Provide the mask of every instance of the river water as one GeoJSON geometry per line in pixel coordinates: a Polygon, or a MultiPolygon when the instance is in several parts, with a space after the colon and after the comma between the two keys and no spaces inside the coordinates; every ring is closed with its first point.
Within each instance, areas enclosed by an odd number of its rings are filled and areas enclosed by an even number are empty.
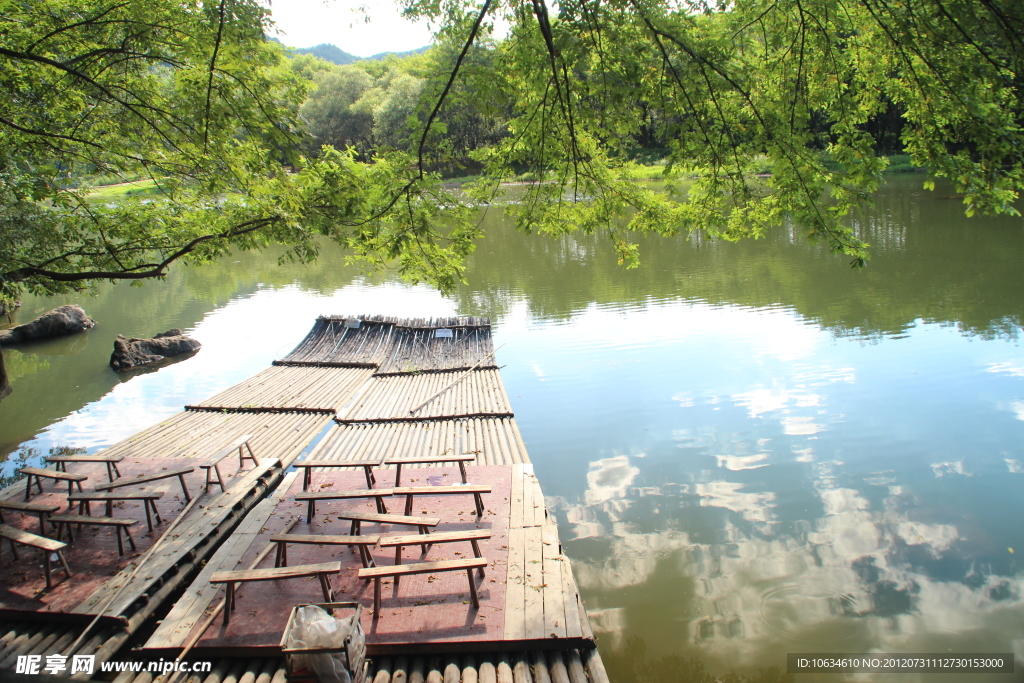
{"type": "MultiPolygon", "coordinates": [[[[468,283],[448,299],[427,287],[406,285],[389,276],[363,277],[329,247],[315,266],[278,265],[273,254],[241,253],[211,268],[178,268],[164,281],[139,287],[104,286],[95,298],[28,299],[15,319],[22,322],[65,301],[80,303],[99,324],[87,334],[4,351],[15,393],[0,403],[0,459],[0,474],[10,475],[27,451],[67,444],[98,450],[255,373],[298,343],[319,314],[490,315],[505,385],[587,605],[612,681],[703,681],[732,672],[749,681],[778,681],[788,652],[1017,652],[1017,671],[1024,670],[1024,523],[1024,354],[1019,339],[1024,313],[1024,226],[1020,218],[964,218],[961,203],[946,190],[921,191],[922,176],[892,178],[856,226],[874,255],[861,272],[805,241],[795,226],[784,226],[764,240],[733,244],[696,240],[644,240],[641,269],[622,271],[607,241],[595,236],[547,238],[517,234],[494,212],[486,218],[489,235],[471,259],[468,283]],[[106,365],[116,333],[145,337],[180,326],[205,345],[197,355],[150,372],[118,375],[106,365]]],[[[798,674],[794,680],[980,680],[979,676],[923,674],[845,676],[798,674]]],[[[1020,673],[990,680],[1023,680],[1020,673]]]]}

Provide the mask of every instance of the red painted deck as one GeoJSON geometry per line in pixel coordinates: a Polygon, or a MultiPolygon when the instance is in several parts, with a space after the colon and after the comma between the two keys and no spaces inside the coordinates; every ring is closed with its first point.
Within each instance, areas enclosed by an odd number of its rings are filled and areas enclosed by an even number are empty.
{"type": "MultiPolygon", "coordinates": [[[[361,565],[355,550],[342,546],[288,545],[288,565],[341,561],[344,569],[332,582],[336,601],[359,601],[364,607],[363,625],[369,644],[446,642],[499,641],[503,638],[507,572],[511,466],[480,466],[467,468],[470,483],[492,485],[492,493],[482,495],[487,513],[477,521],[472,495],[416,496],[413,515],[441,517],[436,532],[488,528],[493,538],[480,542],[482,554],[490,561],[485,577],[474,571],[481,603],[479,611],[471,607],[466,572],[445,572],[404,577],[396,594],[392,580],[383,581],[381,614],[373,619],[373,583],[359,580],[356,575],[361,565]]],[[[199,641],[196,648],[276,647],[293,604],[324,601],[316,578],[248,583],[238,586],[236,608],[226,629],[220,616],[199,641]]],[[[294,501],[294,494],[303,491],[300,473],[257,537],[232,567],[221,561],[217,570],[248,568],[270,538],[295,517],[301,518],[290,533],[348,535],[351,523],[334,518],[332,510],[376,511],[372,499],[317,502],[317,515],[309,526],[305,523],[306,503],[294,501]]],[[[311,491],[365,489],[363,470],[314,470],[311,491]]],[[[452,485],[461,482],[458,467],[404,468],[401,481],[404,486],[452,485]]],[[[404,550],[404,563],[473,557],[469,542],[434,545],[424,557],[417,547],[404,550]]],[[[363,523],[362,534],[405,535],[415,533],[415,528],[363,523]]],[[[371,550],[378,565],[392,565],[395,553],[391,548],[371,550]]],[[[395,469],[376,469],[378,489],[392,486],[395,469]]],[[[403,514],[405,496],[384,498],[390,514],[403,514]]],[[[272,552],[258,567],[272,567],[275,559],[272,552]]],[[[210,604],[210,609],[222,599],[223,589],[210,604]]]]}
{"type": "MultiPolygon", "coordinates": [[[[150,491],[164,491],[164,496],[155,502],[161,518],[159,525],[153,518],[154,531],[147,532],[146,516],[142,501],[122,501],[114,503],[113,518],[138,520],[129,530],[136,546],[134,552],[124,535],[124,555],[118,556],[116,534],[114,527],[86,526],[75,532],[75,540],[63,551],[73,575],[68,579],[57,561],[53,563],[53,590],[46,590],[40,549],[18,545],[19,560],[14,561],[7,540],[0,542],[3,570],[0,574],[0,608],[44,612],[70,612],[104,583],[152,546],[186,504],[178,478],[174,477],[140,485],[117,489],[115,493],[150,491]]],[[[177,458],[129,457],[117,464],[122,476],[118,481],[193,465],[193,461],[177,458]]],[[[43,493],[39,494],[34,482],[29,502],[60,507],[57,514],[78,513],[78,506],[68,509],[67,482],[43,479],[43,493]]],[[[104,463],[67,463],[68,473],[89,475],[82,484],[85,491],[109,482],[104,463]]],[[[5,523],[35,534],[40,532],[37,514],[3,510],[5,523]]],[[[185,476],[192,497],[202,495],[205,472],[197,468],[185,476]]],[[[237,459],[226,459],[221,467],[228,487],[236,480],[237,459]]],[[[194,506],[193,511],[207,504],[213,504],[221,492],[218,486],[212,486],[208,495],[194,506]]],[[[92,516],[105,516],[105,502],[92,502],[92,516]]],[[[25,481],[16,486],[16,494],[11,500],[24,501],[25,481]]],[[[47,524],[47,537],[54,537],[52,525],[47,524]]],[[[244,473],[253,469],[248,461],[244,473]]]]}

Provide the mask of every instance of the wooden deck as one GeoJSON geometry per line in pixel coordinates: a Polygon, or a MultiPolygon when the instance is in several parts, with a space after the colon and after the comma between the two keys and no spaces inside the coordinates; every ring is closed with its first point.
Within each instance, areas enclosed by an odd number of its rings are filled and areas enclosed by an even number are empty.
{"type": "MultiPolygon", "coordinates": [[[[555,527],[544,523],[546,517],[538,484],[529,465],[468,466],[469,482],[492,486],[492,492],[484,495],[486,514],[478,520],[473,510],[472,496],[419,496],[412,514],[441,517],[437,532],[488,529],[492,537],[480,542],[482,555],[490,561],[485,575],[477,582],[481,606],[475,610],[469,603],[464,571],[404,577],[396,594],[392,581],[385,582],[380,614],[373,614],[373,585],[355,577],[361,563],[355,550],[340,546],[297,545],[289,548],[289,565],[341,561],[344,571],[331,582],[337,599],[361,601],[369,655],[428,652],[509,649],[528,647],[577,647],[593,638],[580,607],[568,564],[561,552],[555,527]]],[[[281,633],[293,604],[319,601],[315,581],[277,581],[272,590],[253,588],[244,591],[227,627],[220,616],[203,634],[198,631],[224,595],[222,588],[208,584],[214,572],[248,568],[277,532],[298,517],[291,534],[348,535],[348,524],[331,513],[340,510],[374,511],[371,501],[347,500],[318,505],[318,513],[311,524],[304,522],[304,504],[294,496],[302,491],[301,477],[295,477],[286,492],[281,488],[246,519],[239,531],[218,551],[143,647],[168,655],[196,639],[195,655],[204,657],[241,652],[254,647],[276,655],[281,633]]],[[[433,545],[425,555],[417,547],[404,550],[404,563],[471,558],[470,543],[433,545]]],[[[421,486],[445,485],[461,481],[457,465],[411,470],[404,483],[421,486]]],[[[362,486],[362,473],[329,469],[314,473],[313,488],[328,491],[362,486]]],[[[394,563],[394,549],[370,549],[379,567],[394,563]]],[[[364,534],[405,535],[409,530],[387,526],[362,529],[364,534]]],[[[378,487],[393,484],[383,472],[378,477],[378,487]]],[[[405,499],[390,497],[393,512],[405,499]]],[[[273,567],[272,554],[259,567],[273,567]]]]}
{"type": "MultiPolygon", "coordinates": [[[[480,609],[470,607],[464,571],[403,577],[398,593],[386,582],[380,614],[364,613],[376,679],[386,680],[442,666],[445,681],[453,671],[514,672],[517,680],[528,680],[531,669],[539,679],[605,682],[586,614],[535,476],[494,361],[489,321],[473,318],[422,320],[322,317],[293,352],[264,371],[101,452],[123,457],[128,477],[202,461],[246,433],[261,465],[239,475],[228,465],[228,491],[202,493],[202,470],[188,475],[191,492],[202,495],[176,526],[173,537],[134,572],[152,537],[114,566],[89,570],[72,591],[59,586],[26,610],[62,611],[69,622],[45,628],[16,624],[0,644],[0,670],[15,660],[10,655],[38,650],[40,636],[59,650],[81,633],[80,622],[101,611],[105,620],[74,651],[108,660],[171,594],[179,597],[145,644],[146,653],[173,655],[194,643],[203,657],[232,653],[247,658],[224,665],[239,673],[248,667],[279,676],[277,646],[286,615],[294,603],[321,600],[316,581],[276,581],[272,592],[258,584],[238,589],[238,606],[227,629],[216,611],[224,589],[208,582],[215,571],[247,568],[268,545],[270,536],[289,527],[291,533],[345,535],[350,526],[331,512],[361,508],[375,510],[371,499],[322,502],[311,524],[305,522],[305,504],[293,498],[302,488],[300,475],[283,473],[297,457],[320,460],[374,460],[473,454],[469,482],[493,487],[484,497],[486,515],[477,520],[472,496],[417,496],[413,514],[441,517],[438,532],[486,528],[492,537],[480,543],[489,568],[478,584],[480,609]],[[453,652],[480,652],[479,659],[451,659],[453,652]],[[527,650],[529,657],[499,653],[527,650]]],[[[289,565],[341,560],[345,568],[333,583],[339,599],[354,599],[372,607],[373,585],[354,576],[361,563],[355,548],[298,544],[289,547],[289,565]]],[[[405,464],[402,484],[408,486],[448,485],[462,481],[456,464],[405,464]]],[[[362,470],[324,469],[313,471],[311,490],[358,489],[366,485],[362,470]]],[[[468,543],[435,544],[422,559],[418,548],[405,549],[405,563],[464,558],[472,554],[468,543]]],[[[167,489],[159,505],[164,522],[148,536],[159,537],[183,505],[177,479],[149,483],[167,489]]],[[[377,466],[377,487],[392,486],[394,467],[377,466]]],[[[378,566],[394,562],[393,549],[373,550],[378,566]]],[[[24,482],[0,493],[0,497],[23,495],[24,482]]],[[[390,528],[367,524],[362,533],[392,533],[390,528]]],[[[405,498],[394,498],[389,511],[401,513],[405,498]]],[[[98,482],[102,463],[74,465],[72,471],[94,466],[98,482]]],[[[115,541],[93,541],[95,555],[115,541]]],[[[140,512],[127,505],[114,516],[140,512]]],[[[25,516],[26,526],[38,525],[37,518],[25,516]]],[[[259,567],[273,566],[273,552],[259,567]]]]}

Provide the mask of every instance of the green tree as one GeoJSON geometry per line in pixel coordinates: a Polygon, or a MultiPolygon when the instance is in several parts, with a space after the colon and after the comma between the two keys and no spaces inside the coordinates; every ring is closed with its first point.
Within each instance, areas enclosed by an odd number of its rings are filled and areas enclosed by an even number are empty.
{"type": "Polygon", "coordinates": [[[316,88],[302,105],[300,113],[312,138],[315,150],[326,144],[341,149],[351,146],[365,154],[373,147],[373,131],[374,125],[372,104],[368,106],[360,100],[374,85],[372,77],[360,68],[353,66],[341,66],[319,73],[315,78],[316,88]]]}

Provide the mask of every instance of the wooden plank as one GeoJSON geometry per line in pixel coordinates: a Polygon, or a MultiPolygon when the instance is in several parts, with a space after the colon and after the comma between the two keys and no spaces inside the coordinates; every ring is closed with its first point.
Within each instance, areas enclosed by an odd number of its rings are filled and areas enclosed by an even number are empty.
{"type": "Polygon", "coordinates": [[[6,538],[14,541],[18,543],[42,549],[46,551],[58,551],[64,549],[68,544],[22,530],[5,524],[0,524],[0,537],[6,538]]]}
{"type": "Polygon", "coordinates": [[[561,553],[557,530],[554,525],[543,525],[541,529],[542,551],[542,592],[544,611],[544,637],[566,638],[567,633],[566,628],[565,605],[568,598],[563,591],[564,584],[562,577],[563,567],[565,563],[564,557],[561,553]]]}
{"type": "Polygon", "coordinates": [[[541,569],[543,561],[541,531],[540,527],[535,526],[524,528],[524,543],[525,549],[524,558],[525,576],[525,635],[526,639],[538,639],[545,638],[544,627],[544,607],[542,591],[543,578],[541,569]]]}
{"type": "Polygon", "coordinates": [[[146,643],[145,648],[169,648],[182,646],[194,627],[202,621],[209,607],[221,590],[221,585],[209,584],[209,577],[217,571],[234,569],[254,541],[258,539],[265,525],[287,493],[298,473],[293,472],[286,475],[281,483],[268,498],[260,503],[251,511],[212,557],[188,590],[184,592],[146,643]]]}
{"type": "MultiPolygon", "coordinates": [[[[365,545],[372,546],[377,544],[382,538],[378,535],[359,536],[339,535],[305,534],[277,534],[270,537],[269,542],[281,542],[303,544],[328,545],[365,545]]],[[[437,542],[434,536],[430,535],[431,542],[437,542]]]]}
{"type": "Polygon", "coordinates": [[[491,538],[492,532],[488,529],[474,529],[476,530],[434,533],[427,535],[411,534],[413,535],[386,536],[380,537],[380,547],[392,547],[402,545],[411,545],[423,543],[425,540],[432,544],[463,541],[484,540],[491,538]]]}
{"type": "Polygon", "coordinates": [[[85,481],[88,477],[88,475],[69,473],[48,469],[32,467],[24,467],[18,470],[22,474],[30,475],[64,481],[79,482],[85,481]]]}
{"type": "Polygon", "coordinates": [[[571,561],[563,553],[563,558],[561,578],[564,597],[563,603],[566,637],[584,637],[580,617],[580,608],[581,600],[572,575],[571,561]]]}
{"type": "MultiPolygon", "coordinates": [[[[193,510],[192,514],[175,529],[177,538],[167,542],[149,558],[143,571],[139,571],[131,583],[107,609],[106,614],[119,615],[144,593],[186,554],[190,552],[231,513],[234,505],[248,494],[258,481],[278,465],[276,459],[264,458],[259,467],[252,469],[225,493],[218,494],[200,511],[193,510]]],[[[117,592],[120,586],[134,571],[135,563],[129,563],[117,576],[106,582],[73,609],[73,613],[94,614],[98,607],[104,605],[111,594],[117,592]]]]}
{"type": "Polygon", "coordinates": [[[92,462],[105,463],[117,463],[123,460],[125,456],[87,455],[59,455],[57,456],[49,456],[44,459],[48,462],[55,463],[61,462],[88,463],[92,462]]]}
{"type": "Polygon", "coordinates": [[[504,639],[516,641],[525,639],[525,571],[524,562],[525,558],[524,537],[524,532],[521,526],[509,528],[508,537],[508,551],[504,619],[504,639]]]}
{"type": "Polygon", "coordinates": [[[286,579],[303,577],[328,573],[341,573],[341,562],[321,563],[249,570],[229,570],[216,572],[208,579],[212,583],[241,582],[286,579]]]}
{"type": "Polygon", "coordinates": [[[522,465],[513,465],[511,469],[510,505],[509,524],[510,528],[522,528],[523,524],[523,490],[524,474],[522,465]]]}
{"type": "Polygon", "coordinates": [[[194,472],[195,467],[183,467],[131,479],[120,479],[113,482],[94,486],[95,491],[108,491],[127,486],[145,483],[183,475],[194,472]]]}
{"type": "Polygon", "coordinates": [[[454,560],[446,560],[429,562],[361,568],[358,574],[359,578],[372,578],[392,576],[401,576],[434,572],[462,570],[487,567],[489,561],[485,558],[465,558],[454,560]]]}

